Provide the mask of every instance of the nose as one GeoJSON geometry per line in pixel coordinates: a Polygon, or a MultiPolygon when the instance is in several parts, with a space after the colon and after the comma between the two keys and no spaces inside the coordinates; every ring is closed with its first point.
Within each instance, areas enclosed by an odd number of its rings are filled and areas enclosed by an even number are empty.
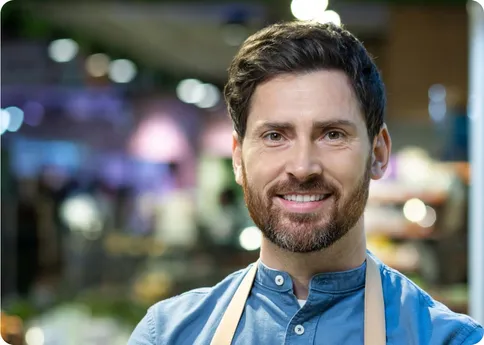
{"type": "Polygon", "coordinates": [[[317,151],[311,142],[296,144],[287,154],[286,173],[301,181],[305,181],[316,175],[322,174],[323,170],[317,151]]]}

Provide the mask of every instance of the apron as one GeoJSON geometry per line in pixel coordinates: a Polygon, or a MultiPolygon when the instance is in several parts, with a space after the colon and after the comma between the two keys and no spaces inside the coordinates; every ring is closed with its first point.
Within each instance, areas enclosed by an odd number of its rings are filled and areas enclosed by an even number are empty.
{"type": "MultiPolygon", "coordinates": [[[[384,312],[384,303],[380,271],[376,262],[371,256],[367,255],[367,260],[364,309],[364,345],[386,345],[385,315],[384,312]]],[[[226,310],[211,342],[211,345],[231,345],[238,324],[243,312],[255,278],[258,266],[256,262],[249,270],[236,291],[226,310]]]]}

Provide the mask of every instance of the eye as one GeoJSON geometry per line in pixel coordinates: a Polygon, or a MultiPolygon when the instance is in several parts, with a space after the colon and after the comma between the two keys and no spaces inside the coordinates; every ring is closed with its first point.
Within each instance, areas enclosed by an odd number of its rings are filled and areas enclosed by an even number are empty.
{"type": "Polygon", "coordinates": [[[270,141],[275,142],[281,141],[283,139],[282,135],[276,132],[270,132],[265,135],[264,138],[270,141]]]}
{"type": "Polygon", "coordinates": [[[343,132],[337,131],[332,130],[332,131],[327,132],[325,136],[330,140],[338,140],[343,138],[344,136],[343,132]]]}

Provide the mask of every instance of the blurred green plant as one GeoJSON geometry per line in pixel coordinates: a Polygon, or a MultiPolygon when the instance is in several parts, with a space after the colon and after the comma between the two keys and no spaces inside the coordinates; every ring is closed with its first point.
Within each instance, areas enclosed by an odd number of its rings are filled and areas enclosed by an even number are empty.
{"type": "Polygon", "coordinates": [[[5,304],[2,308],[6,313],[10,315],[14,315],[20,317],[23,321],[32,319],[42,313],[38,308],[36,308],[34,304],[29,301],[25,299],[20,299],[15,301],[14,301],[5,306],[5,304]]]}
{"type": "Polygon", "coordinates": [[[143,318],[146,313],[148,306],[139,304],[132,301],[124,296],[107,296],[103,294],[91,293],[87,293],[77,298],[74,302],[81,304],[90,309],[93,317],[110,317],[127,326],[134,327],[143,318]]]}
{"type": "Polygon", "coordinates": [[[134,328],[139,321],[143,318],[149,306],[138,303],[133,301],[121,294],[109,294],[94,291],[81,294],[73,299],[59,299],[46,310],[39,309],[32,302],[27,299],[21,299],[14,301],[3,307],[3,310],[8,314],[20,317],[24,322],[28,322],[41,316],[57,308],[73,305],[81,305],[88,310],[93,317],[109,317],[128,327],[134,328]]]}

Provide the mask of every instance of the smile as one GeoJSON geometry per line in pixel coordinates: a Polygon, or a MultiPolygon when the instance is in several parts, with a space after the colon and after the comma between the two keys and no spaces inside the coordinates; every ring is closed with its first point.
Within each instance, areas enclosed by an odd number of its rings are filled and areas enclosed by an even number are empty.
{"type": "Polygon", "coordinates": [[[321,201],[331,195],[329,194],[316,194],[310,195],[304,194],[306,195],[298,194],[292,194],[288,195],[282,195],[281,197],[286,200],[301,203],[308,202],[321,201]]]}
{"type": "Polygon", "coordinates": [[[280,195],[276,198],[277,202],[285,211],[293,213],[313,213],[318,212],[326,208],[331,199],[332,194],[287,194],[285,195],[280,195]]]}

